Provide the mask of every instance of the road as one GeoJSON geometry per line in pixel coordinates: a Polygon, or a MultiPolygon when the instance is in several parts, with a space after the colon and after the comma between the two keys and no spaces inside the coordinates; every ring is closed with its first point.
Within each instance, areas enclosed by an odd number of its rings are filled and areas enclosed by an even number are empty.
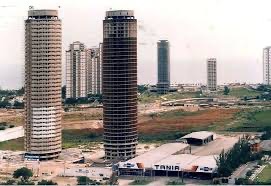
{"type": "Polygon", "coordinates": [[[1,131],[0,132],[0,142],[7,141],[12,139],[16,139],[24,136],[24,130],[22,126],[20,126],[18,127],[11,128],[1,131]]]}
{"type": "Polygon", "coordinates": [[[231,177],[232,179],[239,178],[244,178],[246,177],[246,173],[250,170],[252,170],[254,167],[255,166],[257,165],[257,162],[249,162],[246,164],[241,166],[233,173],[231,177]]]}

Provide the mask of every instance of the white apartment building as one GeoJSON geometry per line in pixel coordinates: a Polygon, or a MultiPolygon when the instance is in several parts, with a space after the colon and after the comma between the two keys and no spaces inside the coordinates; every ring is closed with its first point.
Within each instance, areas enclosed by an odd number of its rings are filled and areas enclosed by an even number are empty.
{"type": "Polygon", "coordinates": [[[84,44],[78,41],[71,43],[69,48],[70,49],[66,51],[66,98],[76,98],[87,97],[87,66],[89,61],[88,52],[89,52],[86,48],[84,44]]]}
{"type": "Polygon", "coordinates": [[[101,94],[102,92],[102,84],[101,86],[102,80],[102,42],[99,47],[100,48],[93,48],[89,49],[90,51],[91,60],[89,61],[88,66],[88,93],[91,94],[101,94]]]}

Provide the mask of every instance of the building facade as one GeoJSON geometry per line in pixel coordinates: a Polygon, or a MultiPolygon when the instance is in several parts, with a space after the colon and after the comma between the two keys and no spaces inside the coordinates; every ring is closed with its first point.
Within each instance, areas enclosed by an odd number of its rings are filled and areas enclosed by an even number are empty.
{"type": "Polygon", "coordinates": [[[91,94],[102,94],[102,43],[100,43],[99,46],[99,48],[93,48],[89,49],[90,55],[89,53],[90,59],[90,60],[88,64],[88,93],[91,94]]]}
{"type": "Polygon", "coordinates": [[[134,157],[136,154],[136,146],[138,142],[137,125],[137,21],[134,16],[134,12],[131,10],[119,10],[117,11],[107,11],[105,19],[103,22],[103,50],[102,54],[103,58],[102,72],[103,106],[104,138],[105,157],[109,160],[118,159],[128,159],[134,157]]]}
{"type": "Polygon", "coordinates": [[[207,89],[210,91],[216,91],[217,89],[217,62],[216,58],[208,58],[207,61],[207,89]]]}
{"type": "Polygon", "coordinates": [[[28,17],[25,21],[25,127],[25,143],[26,156],[36,157],[42,160],[56,158],[61,151],[61,87],[61,70],[62,42],[62,26],[61,21],[58,17],[58,10],[28,10],[28,17]]]}
{"type": "Polygon", "coordinates": [[[271,85],[271,47],[267,47],[263,49],[263,84],[267,85],[271,85]]]}
{"type": "Polygon", "coordinates": [[[157,44],[157,50],[158,68],[158,73],[157,92],[163,94],[164,94],[168,92],[170,87],[170,57],[169,42],[166,40],[160,40],[157,44]]]}
{"type": "Polygon", "coordinates": [[[89,57],[88,59],[87,53],[88,51],[83,43],[77,41],[70,44],[69,50],[66,51],[66,98],[78,98],[87,97],[87,68],[89,57]]]}

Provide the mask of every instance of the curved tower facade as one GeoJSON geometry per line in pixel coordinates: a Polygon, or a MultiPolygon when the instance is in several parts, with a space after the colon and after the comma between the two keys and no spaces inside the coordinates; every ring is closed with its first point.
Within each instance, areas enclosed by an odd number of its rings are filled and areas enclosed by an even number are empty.
{"type": "Polygon", "coordinates": [[[105,19],[103,22],[103,57],[102,73],[103,105],[104,109],[103,113],[104,127],[104,138],[105,158],[110,160],[115,159],[127,159],[135,157],[138,137],[137,130],[137,21],[134,16],[134,12],[131,10],[120,10],[116,11],[107,11],[105,19]]]}
{"type": "Polygon", "coordinates": [[[157,92],[163,94],[164,94],[168,92],[170,87],[170,57],[169,44],[168,40],[160,40],[157,44],[157,50],[158,68],[158,73],[157,92]]]}
{"type": "Polygon", "coordinates": [[[61,42],[61,20],[59,19],[57,10],[29,10],[27,20],[25,20],[25,127],[25,144],[26,156],[34,156],[42,160],[57,158],[61,150],[61,57],[62,53],[61,42]]]}

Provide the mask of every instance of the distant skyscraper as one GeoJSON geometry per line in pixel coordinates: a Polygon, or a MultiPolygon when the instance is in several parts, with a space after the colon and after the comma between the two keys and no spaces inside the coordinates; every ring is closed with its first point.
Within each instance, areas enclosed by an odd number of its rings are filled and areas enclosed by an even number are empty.
{"type": "Polygon", "coordinates": [[[208,58],[207,61],[207,87],[209,91],[216,91],[217,89],[217,67],[216,58],[208,58]]]}
{"type": "Polygon", "coordinates": [[[25,127],[25,145],[26,155],[34,156],[38,157],[42,160],[56,158],[61,151],[61,68],[61,56],[62,51],[61,40],[62,35],[61,30],[61,20],[59,19],[57,10],[28,10],[28,17],[25,21],[25,127]]]}
{"type": "Polygon", "coordinates": [[[170,57],[169,42],[166,40],[160,40],[157,44],[158,65],[158,74],[157,91],[158,93],[162,93],[163,94],[168,92],[170,87],[170,57]]]}
{"type": "Polygon", "coordinates": [[[263,49],[263,83],[267,85],[271,85],[271,47],[267,47],[263,49]]]}
{"type": "Polygon", "coordinates": [[[119,10],[117,11],[107,11],[105,19],[103,22],[103,51],[102,53],[103,57],[102,74],[103,88],[103,102],[104,140],[105,155],[106,159],[128,159],[136,156],[136,146],[138,142],[137,125],[137,21],[134,16],[134,12],[131,10],[119,10]]]}
{"type": "Polygon", "coordinates": [[[70,44],[69,50],[66,51],[66,98],[74,98],[87,97],[87,67],[88,59],[89,61],[87,54],[88,51],[83,43],[77,41],[70,44]]]}

